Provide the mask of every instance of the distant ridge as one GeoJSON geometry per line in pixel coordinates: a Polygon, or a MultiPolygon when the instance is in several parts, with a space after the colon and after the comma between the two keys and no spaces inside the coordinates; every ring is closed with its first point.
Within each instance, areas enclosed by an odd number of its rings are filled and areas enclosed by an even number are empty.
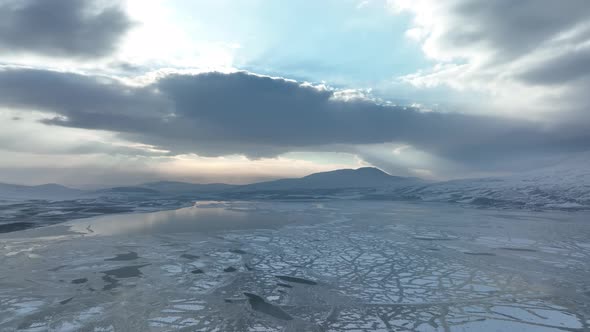
{"type": "Polygon", "coordinates": [[[190,183],[174,181],[159,181],[157,182],[151,182],[140,185],[140,187],[152,189],[164,193],[180,193],[203,192],[217,192],[226,190],[237,186],[235,185],[225,184],[221,183],[199,184],[190,183]]]}
{"type": "Polygon", "coordinates": [[[239,189],[248,191],[265,190],[282,190],[325,189],[365,188],[372,188],[395,187],[421,183],[422,179],[393,176],[388,174],[377,168],[371,167],[365,167],[356,169],[345,169],[316,173],[301,178],[287,179],[283,179],[252,184],[243,186],[239,189]]]}
{"type": "Polygon", "coordinates": [[[324,189],[384,188],[395,188],[401,186],[413,185],[422,183],[422,179],[393,176],[388,174],[377,168],[371,167],[364,167],[356,169],[344,169],[315,173],[299,178],[292,178],[242,185],[235,185],[219,183],[203,184],[197,184],[174,181],[162,181],[145,183],[135,186],[123,186],[91,191],[78,190],[55,184],[48,184],[36,186],[31,186],[7,184],[0,184],[0,198],[15,199],[54,199],[73,198],[79,196],[87,197],[92,196],[113,196],[164,195],[218,194],[236,192],[305,190],[324,189]]]}
{"type": "Polygon", "coordinates": [[[47,184],[32,186],[0,183],[0,198],[9,199],[62,199],[76,197],[84,192],[81,190],[69,188],[58,184],[47,184]]]}
{"type": "Polygon", "coordinates": [[[264,199],[339,198],[432,201],[468,204],[487,207],[570,209],[590,209],[590,170],[587,166],[590,160],[590,152],[571,159],[562,161],[552,166],[509,176],[488,178],[454,180],[441,182],[431,182],[417,178],[393,176],[375,167],[364,167],[356,169],[343,169],[312,174],[299,178],[282,179],[243,185],[234,185],[219,183],[199,184],[171,181],[150,182],[135,186],[122,186],[93,191],[78,190],[55,184],[30,186],[0,183],[0,200],[61,200],[81,198],[113,198],[125,200],[180,199],[188,202],[201,199],[211,200],[254,199],[264,199]]]}

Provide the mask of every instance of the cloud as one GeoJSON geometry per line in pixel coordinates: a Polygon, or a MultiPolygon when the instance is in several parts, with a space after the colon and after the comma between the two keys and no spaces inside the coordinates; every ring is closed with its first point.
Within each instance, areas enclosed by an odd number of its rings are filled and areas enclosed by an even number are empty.
{"type": "Polygon", "coordinates": [[[590,45],[588,46],[573,50],[546,60],[537,65],[528,68],[517,77],[528,84],[539,85],[557,85],[569,83],[585,77],[590,77],[590,45]]]}
{"type": "Polygon", "coordinates": [[[389,5],[397,12],[408,12],[414,15],[414,21],[407,34],[420,42],[425,55],[437,62],[433,67],[402,78],[402,80],[420,88],[430,88],[443,85],[462,91],[473,91],[486,92],[495,111],[519,117],[554,119],[562,117],[564,112],[577,112],[581,109],[590,107],[579,88],[581,82],[587,87],[587,78],[590,73],[588,60],[590,40],[590,7],[586,0],[556,1],[549,0],[495,1],[460,0],[445,1],[427,0],[390,0],[389,5]]]}
{"type": "Polygon", "coordinates": [[[573,0],[563,3],[550,0],[524,0],[516,2],[508,0],[485,2],[474,0],[455,0],[442,2],[431,0],[389,0],[390,5],[397,11],[409,11],[415,15],[414,26],[410,30],[414,36],[421,30],[424,41],[423,47],[427,55],[435,59],[469,58],[478,56],[485,57],[491,62],[511,61],[543,46],[552,40],[586,26],[589,22],[590,9],[586,0],[573,0]]]}
{"type": "Polygon", "coordinates": [[[418,150],[445,159],[479,168],[497,167],[516,159],[525,159],[529,156],[589,150],[590,134],[583,125],[566,127],[541,125],[536,123],[498,117],[436,112],[426,112],[416,108],[389,105],[375,101],[362,94],[353,94],[356,98],[341,98],[351,95],[350,91],[340,92],[324,86],[242,72],[225,73],[213,72],[197,74],[168,74],[145,86],[131,86],[101,77],[30,69],[6,68],[0,71],[0,106],[24,110],[37,110],[57,114],[43,123],[68,127],[101,130],[117,133],[121,139],[154,146],[174,154],[196,153],[202,156],[215,156],[241,154],[254,158],[270,157],[291,151],[312,151],[316,150],[349,151],[351,146],[388,143],[392,142],[409,145],[418,150]]]}
{"type": "Polygon", "coordinates": [[[47,70],[10,68],[0,68],[0,93],[4,99],[0,103],[7,108],[13,108],[49,111],[74,118],[84,117],[87,121],[94,117],[96,121],[95,127],[107,126],[116,131],[124,131],[125,127],[117,128],[117,122],[103,123],[105,121],[120,120],[122,125],[138,120],[144,120],[153,117],[164,118],[170,107],[166,100],[149,88],[127,86],[109,77],[103,76],[91,76],[47,70]]]}
{"type": "Polygon", "coordinates": [[[101,6],[102,2],[94,0],[0,0],[0,52],[7,54],[14,54],[29,53],[49,56],[83,58],[93,58],[106,56],[115,50],[119,41],[124,34],[133,24],[122,9],[116,5],[108,7],[101,6]]]}

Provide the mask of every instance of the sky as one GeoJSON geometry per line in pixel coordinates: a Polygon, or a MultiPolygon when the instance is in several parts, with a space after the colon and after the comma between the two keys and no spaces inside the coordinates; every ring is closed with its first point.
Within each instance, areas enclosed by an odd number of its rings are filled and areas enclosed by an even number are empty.
{"type": "Polygon", "coordinates": [[[165,180],[242,183],[285,177],[297,177],[320,171],[374,166],[392,174],[438,180],[511,174],[547,166],[590,149],[590,5],[587,0],[495,0],[332,0],[310,1],[237,0],[196,1],[184,0],[0,0],[0,182],[30,184],[59,183],[77,187],[97,187],[165,180]]]}

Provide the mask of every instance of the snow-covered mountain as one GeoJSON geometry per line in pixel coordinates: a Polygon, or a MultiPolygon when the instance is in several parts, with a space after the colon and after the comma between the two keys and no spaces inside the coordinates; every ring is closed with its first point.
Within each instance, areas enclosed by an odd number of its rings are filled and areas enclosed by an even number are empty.
{"type": "Polygon", "coordinates": [[[532,208],[565,208],[569,209],[590,208],[590,156],[582,155],[575,158],[569,159],[552,166],[542,168],[532,171],[515,174],[511,176],[490,178],[457,180],[435,183],[398,192],[391,194],[428,201],[441,201],[467,203],[482,206],[517,207],[532,208]]]}
{"type": "Polygon", "coordinates": [[[566,160],[553,166],[505,177],[454,180],[443,182],[429,182],[416,178],[392,176],[376,168],[368,167],[356,169],[344,169],[313,174],[300,178],[276,180],[245,185],[213,184],[199,184],[165,181],[148,183],[136,186],[110,188],[97,191],[82,191],[54,184],[31,186],[0,184],[0,199],[35,199],[58,200],[62,199],[103,197],[121,200],[145,201],[179,199],[218,199],[222,200],[243,199],[263,199],[309,197],[414,200],[461,203],[482,206],[514,208],[573,209],[590,209],[590,155],[582,155],[572,159],[566,160]]]}
{"type": "Polygon", "coordinates": [[[83,191],[66,187],[58,184],[46,184],[34,186],[18,185],[12,184],[0,183],[0,199],[66,199],[79,196],[83,191]]]}

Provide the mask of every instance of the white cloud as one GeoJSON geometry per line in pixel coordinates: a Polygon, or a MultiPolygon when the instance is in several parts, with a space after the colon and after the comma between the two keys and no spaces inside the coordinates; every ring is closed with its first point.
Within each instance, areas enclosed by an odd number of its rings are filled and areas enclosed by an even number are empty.
{"type": "Polygon", "coordinates": [[[406,36],[420,43],[425,56],[437,62],[432,68],[401,77],[400,80],[422,89],[445,86],[468,93],[486,93],[488,100],[479,102],[491,107],[479,107],[487,112],[491,110],[506,115],[539,119],[554,119],[566,112],[574,112],[590,106],[579,86],[589,87],[590,70],[586,54],[590,41],[590,7],[586,0],[556,1],[548,0],[498,1],[486,2],[471,0],[389,0],[388,5],[395,13],[410,12],[414,17],[413,24],[406,32],[406,36]]]}

